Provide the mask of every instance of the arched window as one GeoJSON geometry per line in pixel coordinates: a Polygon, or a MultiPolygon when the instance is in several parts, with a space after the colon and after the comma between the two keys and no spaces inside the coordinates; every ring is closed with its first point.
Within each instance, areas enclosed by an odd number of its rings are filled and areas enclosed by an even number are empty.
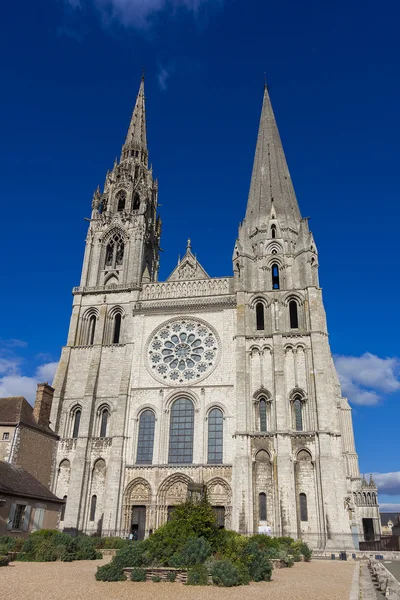
{"type": "Polygon", "coordinates": [[[259,330],[264,330],[265,326],[264,317],[264,306],[262,302],[258,302],[256,305],[256,329],[259,330]]]}
{"type": "Polygon", "coordinates": [[[138,193],[135,193],[133,199],[133,210],[138,210],[140,206],[140,198],[138,193]]]}
{"type": "Polygon", "coordinates": [[[267,403],[265,398],[261,398],[259,404],[259,411],[260,427],[260,431],[262,432],[266,432],[267,430],[267,403]]]}
{"type": "Polygon", "coordinates": [[[60,514],[60,521],[63,522],[65,517],[66,503],[67,499],[67,495],[64,495],[63,498],[64,504],[62,504],[60,514]]]}
{"type": "Polygon", "coordinates": [[[118,344],[120,339],[121,325],[122,317],[120,313],[117,313],[114,318],[113,329],[113,334],[112,343],[114,344],[118,344]]]}
{"type": "Polygon", "coordinates": [[[307,497],[305,493],[300,493],[299,497],[300,507],[300,520],[303,521],[308,521],[307,499],[307,497]]]}
{"type": "Polygon", "coordinates": [[[125,209],[126,199],[126,194],[124,191],[120,191],[117,195],[117,209],[118,211],[122,211],[125,209]]]}
{"type": "Polygon", "coordinates": [[[271,236],[273,239],[276,238],[276,226],[273,224],[271,227],[271,236]]]}
{"type": "Polygon", "coordinates": [[[90,521],[94,521],[95,519],[96,508],[97,502],[97,497],[96,495],[92,495],[90,509],[90,521]]]}
{"type": "Polygon", "coordinates": [[[213,408],[209,413],[208,418],[208,464],[222,464],[223,460],[223,414],[221,410],[217,408],[213,408]]]}
{"type": "Polygon", "coordinates": [[[193,404],[188,398],[179,398],[173,403],[171,411],[169,447],[169,457],[168,462],[171,464],[192,463],[193,457],[193,444],[194,422],[194,409],[193,404]]]}
{"type": "Polygon", "coordinates": [[[122,235],[118,230],[112,236],[109,241],[106,248],[105,267],[114,268],[123,264],[124,250],[124,243],[122,235]]]}
{"type": "Polygon", "coordinates": [[[139,427],[137,451],[136,464],[152,464],[153,456],[154,435],[155,425],[155,414],[150,410],[146,410],[141,413],[139,421],[139,427]]]}
{"type": "Polygon", "coordinates": [[[293,404],[294,418],[294,422],[296,431],[302,431],[303,429],[302,407],[302,403],[301,398],[297,396],[294,400],[293,404]]]}
{"type": "Polygon", "coordinates": [[[289,302],[289,308],[290,324],[290,328],[295,329],[297,329],[299,325],[298,322],[298,308],[297,303],[294,299],[289,302]]]}
{"type": "Polygon", "coordinates": [[[109,411],[107,407],[105,407],[101,410],[100,417],[100,437],[102,438],[107,437],[107,429],[109,417],[109,411]]]}
{"type": "Polygon", "coordinates": [[[77,438],[79,433],[80,422],[81,418],[81,409],[79,408],[74,411],[73,416],[73,427],[72,438],[77,438]]]}
{"type": "Polygon", "coordinates": [[[262,521],[266,521],[267,519],[267,511],[266,498],[266,494],[263,492],[259,494],[259,520],[262,521]]]}
{"type": "Polygon", "coordinates": [[[90,346],[94,344],[94,340],[96,324],[96,316],[92,314],[89,320],[88,334],[87,345],[91,345],[90,346]]]}
{"type": "Polygon", "coordinates": [[[280,288],[279,279],[279,268],[277,264],[273,264],[272,267],[272,288],[274,289],[278,289],[280,288]]]}

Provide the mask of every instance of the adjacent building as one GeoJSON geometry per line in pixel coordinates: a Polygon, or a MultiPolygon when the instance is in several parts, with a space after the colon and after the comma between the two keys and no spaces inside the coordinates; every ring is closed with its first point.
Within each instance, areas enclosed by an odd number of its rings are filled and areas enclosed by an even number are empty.
{"type": "MultiPolygon", "coordinates": [[[[246,213],[232,246],[232,273],[222,277],[210,277],[193,252],[189,239],[185,254],[165,282],[158,281],[161,223],[158,211],[158,184],[149,165],[143,79],[120,157],[106,176],[104,186],[94,193],[80,284],[73,289],[73,307],[68,336],[53,385],[55,390],[50,422],[59,436],[53,492],[67,501],[61,527],[94,533],[126,535],[134,530],[140,539],[165,522],[173,506],[185,500],[192,486],[205,485],[220,523],[245,534],[269,529],[274,534],[303,538],[315,548],[352,548],[381,534],[376,486],[360,477],[349,402],[343,398],[330,349],[322,293],[318,280],[319,260],[316,243],[296,199],[267,88],[264,97],[246,213]]],[[[214,239],[215,252],[230,251],[219,247],[214,239]]]]}

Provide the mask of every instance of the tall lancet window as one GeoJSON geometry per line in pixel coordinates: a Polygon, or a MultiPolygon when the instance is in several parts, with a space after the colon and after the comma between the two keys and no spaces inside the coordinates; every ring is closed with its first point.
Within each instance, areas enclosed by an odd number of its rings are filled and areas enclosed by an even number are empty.
{"type": "Polygon", "coordinates": [[[121,233],[117,231],[113,234],[108,243],[106,249],[105,264],[105,268],[115,268],[123,264],[124,250],[124,242],[121,233]]]}
{"type": "Polygon", "coordinates": [[[256,329],[259,330],[264,330],[265,328],[264,310],[264,306],[262,302],[258,302],[256,305],[256,329]]]}
{"type": "Polygon", "coordinates": [[[186,398],[179,398],[173,403],[171,411],[169,449],[169,454],[168,463],[173,464],[192,463],[193,457],[194,412],[194,407],[192,401],[186,398]]]}
{"type": "Polygon", "coordinates": [[[89,320],[88,331],[87,341],[87,345],[93,346],[92,345],[94,344],[94,340],[96,324],[96,316],[92,315],[89,320]]]}
{"type": "Polygon", "coordinates": [[[267,432],[267,403],[265,398],[261,398],[259,404],[259,411],[260,427],[260,431],[263,432],[267,432]]]}
{"type": "Polygon", "coordinates": [[[139,421],[139,427],[137,451],[136,464],[152,464],[153,456],[154,437],[155,427],[155,415],[151,410],[147,409],[141,413],[139,421]]]}
{"type": "Polygon", "coordinates": [[[276,238],[276,226],[273,224],[271,227],[271,236],[273,239],[276,238]]]}
{"type": "Polygon", "coordinates": [[[298,316],[298,308],[297,303],[294,299],[289,302],[289,307],[290,327],[292,329],[296,329],[299,327],[298,316]]]}
{"type": "Polygon", "coordinates": [[[117,211],[122,211],[125,209],[126,201],[126,194],[124,191],[120,191],[117,195],[116,199],[117,201],[117,211]]]}
{"type": "Polygon", "coordinates": [[[122,317],[120,312],[115,315],[113,327],[113,336],[112,343],[114,344],[118,344],[120,340],[121,324],[122,317]]]}
{"type": "Polygon", "coordinates": [[[294,423],[296,431],[303,431],[303,423],[302,406],[302,402],[299,396],[297,396],[294,401],[293,403],[294,419],[294,423]]]}
{"type": "Polygon", "coordinates": [[[273,264],[272,267],[272,288],[274,289],[278,289],[280,288],[279,277],[279,268],[277,264],[273,264]]]}

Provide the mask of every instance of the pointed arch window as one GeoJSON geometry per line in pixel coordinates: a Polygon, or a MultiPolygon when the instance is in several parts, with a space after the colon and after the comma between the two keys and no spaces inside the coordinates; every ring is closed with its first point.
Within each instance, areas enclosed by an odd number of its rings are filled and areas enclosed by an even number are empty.
{"type": "Polygon", "coordinates": [[[124,191],[120,191],[117,195],[116,200],[117,198],[117,211],[120,212],[124,210],[125,209],[126,201],[126,194],[124,191]]]}
{"type": "Polygon", "coordinates": [[[296,329],[299,327],[298,314],[298,305],[296,301],[294,300],[290,300],[289,305],[290,329],[296,329]]]}
{"type": "Polygon", "coordinates": [[[256,305],[256,329],[259,330],[264,330],[265,328],[264,308],[264,304],[262,302],[258,302],[256,305]]]}
{"type": "Polygon", "coordinates": [[[92,346],[94,344],[94,340],[96,325],[96,317],[95,315],[91,315],[89,319],[88,335],[87,344],[88,345],[92,346]]]}
{"type": "Polygon", "coordinates": [[[308,521],[307,497],[305,493],[300,493],[299,497],[300,509],[300,520],[304,522],[304,521],[308,521]]]}
{"type": "Polygon", "coordinates": [[[64,495],[63,498],[64,504],[62,504],[60,514],[60,521],[63,522],[65,517],[66,504],[67,500],[67,495],[64,495]]]}
{"type": "Polygon", "coordinates": [[[259,520],[262,521],[266,521],[267,519],[267,511],[266,494],[263,492],[259,494],[259,520]]]}
{"type": "Polygon", "coordinates": [[[155,414],[150,410],[146,410],[141,413],[139,420],[139,427],[137,451],[136,464],[152,464],[153,456],[154,437],[155,425],[155,414]]]}
{"type": "Polygon", "coordinates": [[[113,335],[112,342],[113,344],[117,344],[120,342],[120,338],[121,328],[122,317],[121,313],[117,313],[114,318],[113,329],[113,335]]]}
{"type": "Polygon", "coordinates": [[[73,417],[73,423],[72,438],[76,439],[78,437],[80,425],[81,415],[81,410],[82,409],[78,408],[73,412],[72,419],[73,417]]]}
{"type": "Polygon", "coordinates": [[[140,197],[138,193],[137,192],[134,194],[133,201],[133,210],[138,210],[140,207],[140,197]]]}
{"type": "Polygon", "coordinates": [[[302,405],[302,401],[300,397],[296,396],[293,402],[294,422],[295,427],[296,431],[303,431],[303,424],[302,405]]]}
{"type": "Polygon", "coordinates": [[[109,420],[110,413],[107,407],[103,407],[105,408],[101,409],[100,416],[100,437],[103,438],[107,437],[109,420]]]}
{"type": "Polygon", "coordinates": [[[259,405],[259,412],[260,428],[260,432],[267,432],[267,402],[266,400],[263,396],[260,400],[259,405]]]}
{"type": "Polygon", "coordinates": [[[214,408],[209,412],[208,419],[208,464],[222,464],[223,460],[223,412],[218,408],[214,408]]]}
{"type": "Polygon", "coordinates": [[[276,237],[276,225],[273,224],[271,227],[271,236],[274,240],[276,237]]]}
{"type": "Polygon", "coordinates": [[[106,247],[105,264],[105,268],[115,268],[123,264],[124,252],[124,241],[122,236],[120,232],[115,232],[109,240],[106,247]]]}
{"type": "Polygon", "coordinates": [[[277,264],[273,264],[272,267],[272,288],[274,289],[278,289],[280,288],[279,275],[279,268],[277,264]]]}
{"type": "Polygon", "coordinates": [[[177,464],[192,463],[193,459],[193,446],[194,424],[194,407],[192,402],[187,398],[179,398],[173,403],[171,411],[169,447],[169,456],[168,460],[169,464],[177,464]]]}
{"type": "Polygon", "coordinates": [[[96,510],[97,502],[97,495],[92,495],[90,509],[90,520],[92,523],[95,519],[96,510]]]}

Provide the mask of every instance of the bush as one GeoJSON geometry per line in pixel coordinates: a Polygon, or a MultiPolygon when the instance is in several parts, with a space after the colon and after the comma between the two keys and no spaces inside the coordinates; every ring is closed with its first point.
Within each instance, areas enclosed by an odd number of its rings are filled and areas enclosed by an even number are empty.
{"type": "Polygon", "coordinates": [[[159,576],[155,575],[156,576],[152,576],[152,580],[154,583],[161,582],[161,578],[159,576]]]}
{"type": "Polygon", "coordinates": [[[113,558],[110,564],[113,564],[122,570],[125,567],[137,567],[146,566],[148,562],[146,551],[147,551],[147,543],[144,541],[134,541],[119,550],[113,558]]]}
{"type": "Polygon", "coordinates": [[[130,540],[118,537],[104,537],[104,538],[95,536],[91,538],[93,542],[96,549],[120,549],[130,544],[130,540]]]}
{"type": "Polygon", "coordinates": [[[9,536],[0,536],[0,555],[4,555],[10,552],[19,552],[22,548],[24,540],[20,538],[16,538],[9,536]]]}
{"type": "Polygon", "coordinates": [[[176,568],[192,566],[203,563],[211,553],[211,546],[209,542],[203,538],[190,537],[180,552],[173,555],[170,560],[170,565],[176,567],[176,568]]]}
{"type": "Polygon", "coordinates": [[[131,574],[131,580],[137,582],[141,582],[146,581],[146,571],[140,567],[136,567],[132,569],[131,574]]]}
{"type": "Polygon", "coordinates": [[[208,585],[209,581],[208,571],[204,564],[197,564],[189,568],[187,576],[187,585],[208,585]]]}
{"type": "Polygon", "coordinates": [[[175,582],[177,575],[177,573],[173,571],[169,571],[168,573],[167,571],[167,580],[170,582],[175,582]]]}
{"type": "Polygon", "coordinates": [[[258,540],[252,539],[256,536],[252,536],[244,548],[242,559],[243,563],[247,566],[251,579],[255,581],[271,581],[272,565],[269,559],[269,553],[271,549],[258,543],[258,540]]]}
{"type": "Polygon", "coordinates": [[[121,567],[121,569],[117,567],[111,563],[105,565],[98,568],[95,577],[97,581],[106,581],[110,582],[126,580],[121,567]]]}
{"type": "Polygon", "coordinates": [[[0,567],[8,566],[10,560],[8,556],[3,555],[1,556],[0,557],[0,567]]]}
{"type": "Polygon", "coordinates": [[[309,547],[305,542],[301,541],[300,547],[300,551],[303,556],[305,561],[307,562],[311,561],[312,551],[309,547]]]}
{"type": "Polygon", "coordinates": [[[92,560],[102,558],[102,554],[96,550],[93,539],[85,536],[78,536],[76,539],[76,560],[92,560]]]}
{"type": "Polygon", "coordinates": [[[230,587],[240,585],[240,576],[238,568],[228,559],[223,559],[221,560],[216,560],[212,566],[211,575],[214,584],[218,586],[230,587]]]}

